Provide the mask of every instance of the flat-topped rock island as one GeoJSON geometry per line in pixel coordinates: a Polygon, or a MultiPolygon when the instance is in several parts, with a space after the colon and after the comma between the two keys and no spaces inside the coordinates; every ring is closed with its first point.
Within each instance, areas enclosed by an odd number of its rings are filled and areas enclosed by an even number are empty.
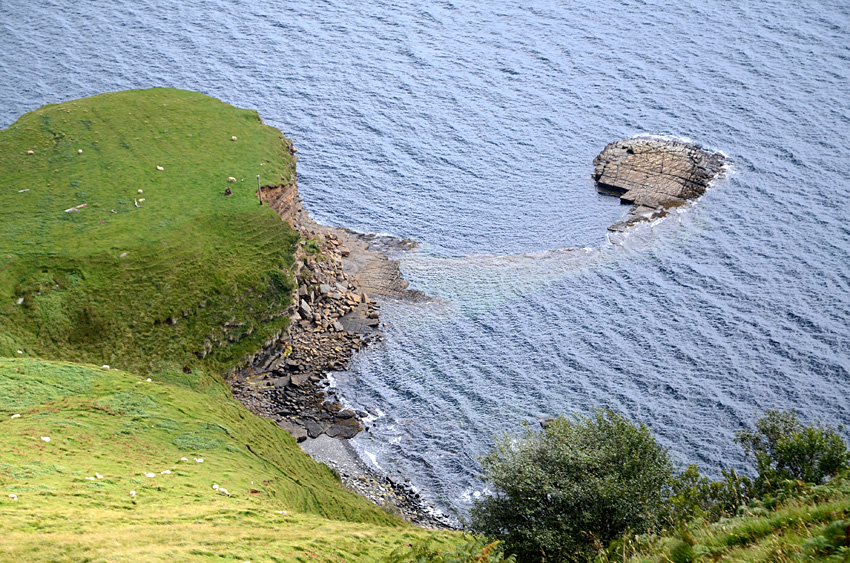
{"type": "Polygon", "coordinates": [[[679,206],[704,194],[711,181],[723,172],[725,160],[724,154],[707,151],[696,145],[677,140],[641,137],[610,142],[593,161],[594,171],[592,175],[597,191],[618,196],[622,202],[632,204],[632,208],[625,218],[609,227],[613,231],[621,231],[636,223],[662,216],[672,207],[679,206]]]}

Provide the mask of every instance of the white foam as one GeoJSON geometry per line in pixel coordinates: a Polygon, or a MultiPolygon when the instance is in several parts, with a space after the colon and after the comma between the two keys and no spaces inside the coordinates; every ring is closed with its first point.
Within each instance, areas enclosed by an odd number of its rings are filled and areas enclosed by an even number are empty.
{"type": "Polygon", "coordinates": [[[383,471],[383,469],[378,463],[376,457],[376,455],[364,449],[363,451],[363,455],[367,457],[370,462],[372,466],[382,471],[383,471]]]}

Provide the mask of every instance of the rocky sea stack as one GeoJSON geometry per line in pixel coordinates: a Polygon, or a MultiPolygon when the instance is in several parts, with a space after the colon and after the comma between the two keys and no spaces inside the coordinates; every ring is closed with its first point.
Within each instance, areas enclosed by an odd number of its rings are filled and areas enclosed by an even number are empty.
{"type": "Polygon", "coordinates": [[[599,192],[619,196],[623,203],[634,204],[626,219],[608,227],[613,231],[621,231],[638,222],[650,220],[666,213],[669,208],[681,205],[702,195],[710,184],[723,170],[725,158],[721,153],[711,153],[696,145],[682,141],[644,137],[637,137],[612,142],[593,160],[594,168],[592,176],[599,192]]]}

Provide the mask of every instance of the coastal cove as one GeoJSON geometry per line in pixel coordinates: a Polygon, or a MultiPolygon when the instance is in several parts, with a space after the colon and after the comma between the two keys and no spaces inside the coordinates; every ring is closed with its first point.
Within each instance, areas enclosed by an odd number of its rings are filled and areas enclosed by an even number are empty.
{"type": "MultiPolygon", "coordinates": [[[[535,4],[460,1],[429,4],[314,2],[295,4],[191,0],[172,7],[118,1],[105,6],[7,3],[0,8],[0,28],[7,46],[0,58],[0,128],[43,106],[111,91],[166,86],[202,92],[238,107],[255,108],[298,147],[298,191],[321,231],[336,226],[379,235],[371,241],[331,231],[355,257],[354,245],[369,242],[398,264],[397,272],[428,299],[402,300],[357,286],[379,305],[382,338],[353,354],[346,369],[332,369],[329,380],[343,410],[366,412],[369,429],[348,442],[367,467],[411,485],[445,512],[462,513],[483,489],[478,461],[499,434],[555,415],[608,407],[651,428],[679,466],[695,462],[708,476],[730,467],[745,473],[753,468],[731,438],[766,409],[797,408],[802,420],[850,424],[850,328],[850,234],[847,227],[850,72],[850,15],[842,2],[822,2],[816,7],[783,1],[732,6],[716,1],[535,4]],[[642,135],[672,136],[724,154],[733,167],[699,201],[623,234],[606,231],[629,213],[626,205],[593,189],[593,159],[611,141],[642,135]],[[383,236],[417,242],[415,249],[385,244],[383,236]]],[[[232,242],[250,246],[278,216],[231,225],[232,242]]],[[[251,334],[224,373],[278,334],[251,334]]],[[[155,209],[153,195],[127,193],[123,204],[134,213],[133,196],[155,209]]],[[[197,256],[169,240],[175,263],[197,256]]],[[[168,327],[178,333],[193,319],[180,311],[168,327]]],[[[224,150],[240,146],[242,133],[226,134],[224,150]]],[[[71,228],[93,208],[91,204],[62,223],[71,228]]],[[[237,175],[249,185],[269,165],[237,175]]],[[[246,271],[265,272],[274,250],[246,271]]],[[[248,331],[234,325],[219,341],[248,331]]],[[[73,197],[59,211],[86,203],[73,197]]],[[[265,176],[266,186],[291,185],[265,176]]],[[[232,197],[215,204],[238,206],[232,197]]],[[[81,156],[97,154],[88,144],[81,156]]]]}
{"type": "MultiPolygon", "coordinates": [[[[305,322],[315,330],[293,333],[293,302],[306,272],[335,271],[332,237],[313,232],[307,241],[269,205],[258,203],[262,183],[297,196],[294,146],[278,129],[265,125],[256,111],[237,108],[196,92],[155,88],[108,93],[48,106],[26,113],[0,134],[0,207],[8,210],[0,226],[0,429],[4,448],[0,455],[1,559],[19,561],[110,559],[152,561],[176,558],[189,561],[226,557],[240,560],[297,559],[302,555],[378,562],[412,542],[429,541],[448,548],[461,541],[405,482],[394,482],[363,467],[329,468],[303,453],[284,423],[254,415],[235,399],[223,376],[239,365],[251,369],[259,350],[270,350],[285,337],[315,335],[314,345],[339,368],[345,360],[338,346],[328,346],[324,311],[305,322]],[[257,189],[244,179],[257,176],[257,189]],[[358,480],[347,488],[340,479],[358,480]]],[[[334,404],[309,397],[310,415],[328,414],[334,420],[322,430],[359,428],[353,417],[334,404]]],[[[350,328],[376,325],[374,302],[347,287],[344,298],[365,306],[354,319],[342,319],[350,328]]],[[[305,358],[301,340],[289,340],[287,359],[303,359],[299,366],[316,366],[316,357],[305,358]]],[[[287,382],[299,388],[314,374],[287,375],[287,382]]],[[[333,321],[330,331],[344,333],[340,321],[333,321]]],[[[321,299],[311,296],[318,313],[321,299]]]]}
{"type": "MultiPolygon", "coordinates": [[[[327,372],[347,369],[353,354],[381,338],[377,303],[371,296],[417,302],[428,298],[420,292],[409,290],[399,271],[398,262],[389,260],[384,252],[369,249],[375,235],[360,235],[349,230],[318,225],[301,204],[296,183],[284,186],[266,186],[262,188],[262,199],[300,233],[302,245],[295,255],[295,276],[298,283],[287,332],[265,346],[231,373],[227,378],[236,398],[250,410],[275,422],[294,437],[305,452],[334,469],[340,476],[344,485],[378,505],[395,511],[411,523],[432,529],[458,529],[459,523],[443,514],[420,495],[407,478],[395,479],[367,465],[346,441],[363,430],[364,419],[372,418],[368,412],[345,409],[328,385],[327,372]]],[[[409,241],[393,241],[392,245],[409,246],[409,241]]]]}

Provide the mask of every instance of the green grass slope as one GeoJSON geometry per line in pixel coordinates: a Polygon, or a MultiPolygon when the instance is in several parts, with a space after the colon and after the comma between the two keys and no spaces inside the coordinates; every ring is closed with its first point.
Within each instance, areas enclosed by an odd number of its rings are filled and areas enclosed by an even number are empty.
{"type": "MultiPolygon", "coordinates": [[[[410,526],[341,488],[331,470],[300,453],[291,437],[272,423],[250,414],[234,400],[190,390],[116,370],[104,371],[93,366],[28,359],[0,358],[0,539],[0,561],[198,561],[211,559],[229,561],[373,561],[399,546],[433,534],[410,526]],[[228,490],[230,497],[214,491],[213,483],[228,490]]],[[[453,537],[449,534],[434,534],[439,540],[453,537]]]]}
{"type": "Polygon", "coordinates": [[[679,531],[658,536],[642,536],[621,541],[598,559],[598,563],[683,563],[720,561],[732,563],[794,563],[812,561],[837,563],[850,561],[850,483],[844,478],[836,478],[824,485],[811,485],[789,482],[785,490],[771,500],[769,509],[760,501],[753,501],[750,506],[740,508],[738,516],[710,524],[698,519],[679,531]]]}
{"type": "Polygon", "coordinates": [[[56,359],[115,365],[142,374],[197,365],[197,353],[209,352],[204,363],[220,372],[286,325],[280,313],[289,302],[292,282],[287,270],[297,235],[256,198],[257,173],[264,185],[294,182],[294,163],[278,129],[263,125],[256,111],[239,109],[198,93],[167,89],[110,93],[41,108],[25,115],[0,134],[0,355],[29,354],[56,359]],[[85,203],[76,213],[64,211],[85,203]],[[222,195],[230,185],[235,195],[222,195]]]}

